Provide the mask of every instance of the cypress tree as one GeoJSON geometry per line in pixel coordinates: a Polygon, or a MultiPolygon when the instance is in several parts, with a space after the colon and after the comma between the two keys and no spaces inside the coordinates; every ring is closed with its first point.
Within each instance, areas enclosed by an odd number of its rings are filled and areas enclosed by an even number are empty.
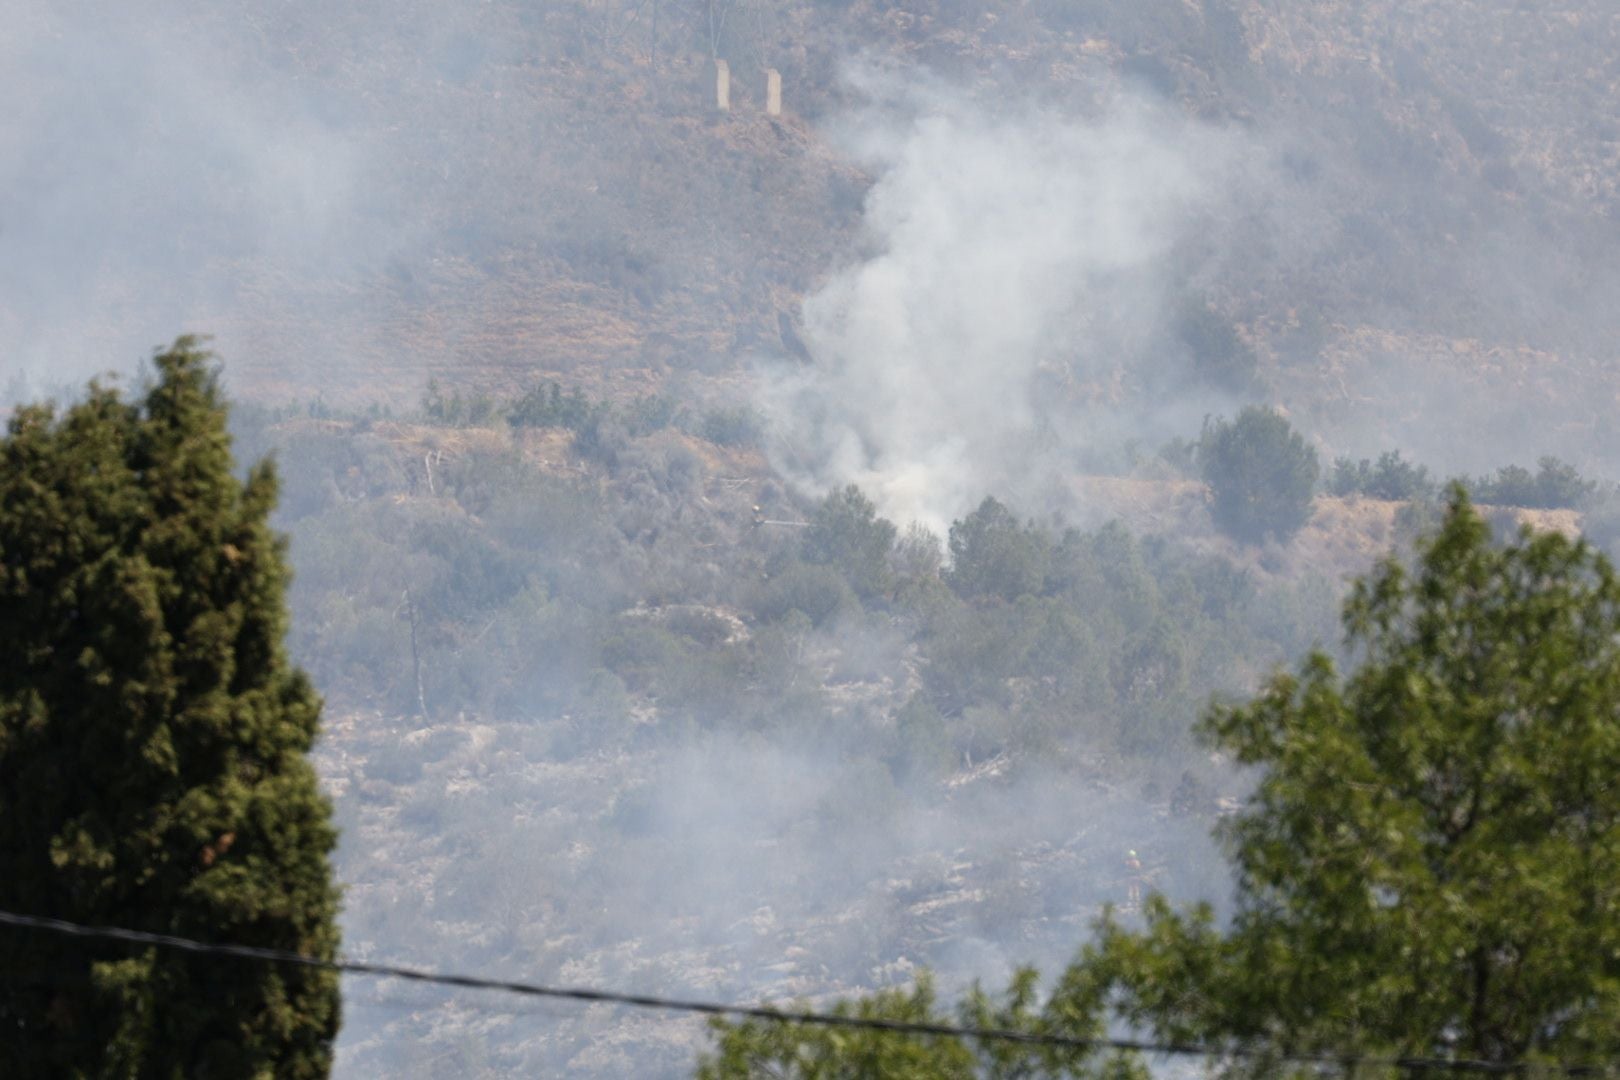
{"type": "MultiPolygon", "coordinates": [[[[235,475],[214,361],[191,337],[155,357],[155,380],[138,403],[93,383],[85,400],[59,414],[49,405],[18,409],[0,450],[0,909],[331,957],[337,949],[337,892],[327,860],[336,836],[307,755],[319,729],[320,698],[285,655],[284,541],[267,526],[278,488],[271,463],[258,463],[242,481],[235,475]]],[[[0,927],[0,1076],[324,1077],[339,1022],[338,980],[331,972],[71,939],[0,927]]]]}

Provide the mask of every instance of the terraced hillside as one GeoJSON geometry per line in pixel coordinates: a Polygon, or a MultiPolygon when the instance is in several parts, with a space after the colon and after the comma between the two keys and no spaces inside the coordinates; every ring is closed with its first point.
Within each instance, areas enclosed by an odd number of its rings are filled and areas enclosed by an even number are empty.
{"type": "MultiPolygon", "coordinates": [[[[677,374],[725,379],[761,354],[788,354],[801,300],[862,251],[861,201],[872,176],[838,131],[861,92],[839,74],[855,56],[924,70],[980,96],[1086,116],[1126,85],[1251,136],[1279,180],[1275,221],[1222,232],[1222,275],[1201,288],[1257,352],[1271,395],[1312,416],[1335,443],[1372,443],[1391,415],[1441,416],[1434,454],[1472,425],[1503,422],[1490,406],[1509,388],[1532,426],[1558,418],[1548,451],[1611,453],[1613,311],[1620,17],[1600,0],[1546,7],[1511,3],[1333,4],[1208,0],[1201,3],[816,4],[502,3],[466,8],[216,4],[203,11],[155,2],[96,29],[129,50],[134,90],[106,79],[129,193],[80,205],[90,193],[22,173],[12,197],[24,247],[66,213],[118,215],[117,243],[98,254],[53,244],[61,274],[33,272],[0,302],[0,327],[26,351],[72,340],[103,356],[129,355],[181,322],[217,333],[240,391],[277,400],[321,393],[336,401],[413,403],[429,376],[508,391],[547,373],[635,393],[677,374]],[[711,54],[724,52],[737,74],[732,113],[713,110],[711,54]],[[782,70],[788,108],[779,120],[761,115],[762,68],[782,70]],[[180,79],[162,76],[169,55],[192,57],[180,79]]],[[[86,16],[66,8],[29,12],[19,41],[59,43],[21,54],[43,72],[89,32],[86,16]]],[[[20,162],[35,159],[62,123],[100,135],[76,110],[39,90],[16,140],[20,162]]],[[[40,77],[62,92],[96,68],[95,50],[40,77]]]]}

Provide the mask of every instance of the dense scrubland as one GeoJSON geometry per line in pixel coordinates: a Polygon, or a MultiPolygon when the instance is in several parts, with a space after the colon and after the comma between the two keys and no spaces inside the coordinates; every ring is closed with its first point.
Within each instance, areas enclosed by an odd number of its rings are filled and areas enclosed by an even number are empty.
{"type": "MultiPolygon", "coordinates": [[[[273,455],[285,480],[277,522],[293,536],[292,650],[328,696],[324,770],[339,796],[350,949],[437,963],[444,958],[530,977],[783,999],[887,984],[932,966],[951,989],[1072,948],[1101,904],[1125,902],[1124,847],[1142,848],[1152,884],[1180,897],[1222,897],[1225,875],[1205,834],[1246,785],[1191,737],[1209,700],[1237,700],[1266,674],[1314,645],[1336,650],[1343,578],[1392,544],[1406,546],[1440,521],[1440,485],[1400,455],[1335,464],[1273,534],[1223,536],[1210,492],[1222,482],[1204,440],[1242,427],[1226,420],[1138,459],[1116,507],[1125,516],[1191,484],[1197,508],[1171,533],[1031,517],[989,495],[941,536],[885,520],[857,487],[803,496],[772,476],[747,413],[641,398],[617,405],[544,383],[528,394],[480,401],[434,386],[407,417],[341,413],[321,404],[236,411],[237,451],[273,455]],[[1289,549],[1320,540],[1298,516],[1369,535],[1312,563],[1290,562],[1289,549]]],[[[698,1046],[691,1025],[624,1018],[542,1031],[515,1015],[487,1021],[398,992],[360,996],[349,1020],[354,1060],[426,1072],[569,1061],[578,1069],[670,1068],[698,1046]],[[391,1046],[436,1046],[433,1065],[391,1046]]],[[[1523,476],[1522,495],[1491,511],[1504,538],[1541,504],[1603,509],[1597,486],[1554,460],[1475,481],[1480,490],[1523,476]]]]}

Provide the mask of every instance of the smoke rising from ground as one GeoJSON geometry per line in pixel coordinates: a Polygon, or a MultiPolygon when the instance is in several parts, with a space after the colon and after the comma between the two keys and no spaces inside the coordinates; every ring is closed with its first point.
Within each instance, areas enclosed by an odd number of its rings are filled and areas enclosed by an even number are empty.
{"type": "Polygon", "coordinates": [[[878,177],[864,204],[867,256],[837,273],[804,304],[804,324],[813,366],[772,373],[764,382],[763,405],[776,431],[775,459],[782,472],[815,490],[856,482],[894,519],[921,521],[937,531],[990,492],[1025,498],[1028,508],[1065,509],[1058,483],[1087,451],[1115,448],[1124,437],[1195,433],[1202,414],[1232,399],[1183,379],[1185,347],[1165,338],[1179,292],[1214,268],[1187,243],[1233,217],[1245,192],[1237,183],[1255,149],[1247,138],[1141,99],[1113,95],[1091,117],[1063,117],[1031,106],[995,107],[933,82],[863,70],[853,76],[871,104],[841,130],[842,141],[878,177]],[[1156,359],[1172,370],[1145,370],[1156,359]]]}
{"type": "MultiPolygon", "coordinates": [[[[1124,902],[1126,848],[1140,848],[1156,884],[1180,899],[1228,894],[1204,820],[1165,820],[1133,792],[1105,793],[1060,771],[994,760],[945,790],[902,786],[861,752],[880,732],[832,723],[825,732],[761,736],[715,735],[654,750],[561,757],[513,753],[523,739],[544,740],[556,724],[503,732],[443,725],[427,741],[452,750],[428,766],[404,815],[433,820],[445,862],[420,880],[386,870],[391,832],[362,799],[347,802],[344,878],[367,884],[351,894],[345,932],[349,949],[431,964],[456,963],[515,978],[725,1000],[788,1002],[854,988],[905,984],[923,967],[936,972],[942,993],[955,995],[977,980],[996,989],[1023,963],[1055,974],[1083,939],[1099,904],[1124,902]]],[[[498,1071],[674,1077],[687,1074],[704,1038],[700,1022],[636,1011],[558,1008],[543,1022],[496,999],[473,1017],[498,1071]]],[[[352,987],[339,1072],[410,1069],[425,1047],[441,1048],[467,1019],[429,995],[415,1011],[371,1001],[352,987]]]]}

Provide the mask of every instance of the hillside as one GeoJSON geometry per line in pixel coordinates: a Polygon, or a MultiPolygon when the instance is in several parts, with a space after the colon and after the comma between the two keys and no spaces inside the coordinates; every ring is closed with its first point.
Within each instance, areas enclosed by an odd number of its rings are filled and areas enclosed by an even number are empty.
{"type": "MultiPolygon", "coordinates": [[[[926,70],[982,100],[1091,115],[1124,86],[1250,138],[1265,160],[1268,211],[1220,230],[1219,275],[1197,285],[1257,353],[1263,384],[1338,449],[1364,453],[1410,437],[1445,467],[1481,467],[1455,445],[1480,428],[1591,464],[1612,454],[1612,304],[1620,17],[1599,0],[1546,9],[1510,3],[1330,4],[1211,0],[1200,3],[1006,4],[738,3],[711,5],[736,16],[712,34],[702,8],[566,1],[536,6],[501,1],[451,13],[423,3],[376,12],[303,3],[268,10],[233,4],[110,21],[147,92],[117,132],[138,192],[95,207],[60,188],[23,240],[71,208],[95,217],[138,209],[145,226],[113,230],[139,244],[167,233],[173,243],[142,257],[87,264],[75,248],[52,250],[62,272],[20,284],[0,323],[24,348],[127,356],[182,322],[217,333],[239,392],[276,401],[321,394],[333,402],[413,404],[429,376],[507,392],[547,374],[629,395],[674,379],[728,382],[757,356],[786,354],[781,327],[799,320],[802,301],[863,251],[862,198],[874,178],[838,131],[865,92],[843,74],[854,57],[926,70]],[[729,52],[736,77],[730,114],[713,109],[711,52],[729,52]],[[779,120],[761,114],[762,67],[783,71],[786,110],[779,120]],[[196,160],[178,199],[138,185],[169,185],[176,155],[196,160]],[[162,56],[196,56],[195,72],[177,83],[160,79],[162,56]],[[260,147],[197,154],[222,134],[260,147]]],[[[31,14],[38,39],[75,40],[84,18],[66,9],[31,14]]],[[[23,159],[69,111],[35,108],[19,140],[23,159]]],[[[32,192],[26,183],[12,197],[20,214],[32,192]]]]}
{"type": "MultiPolygon", "coordinates": [[[[847,565],[818,563],[799,523],[824,511],[784,490],[756,451],[665,428],[613,442],[611,463],[567,430],[506,431],[391,421],[290,419],[255,428],[244,415],[238,439],[248,456],[274,448],[287,482],[279,520],[294,538],[293,649],[328,697],[320,767],[345,832],[338,869],[347,886],[346,946],[353,954],[569,983],[750,1000],[827,995],[904,979],[927,965],[952,987],[1034,957],[1066,955],[1102,902],[1119,900],[1118,837],[1128,833],[1165,887],[1193,894],[1216,883],[1204,833],[1227,781],[1178,734],[1207,685],[1238,686],[1321,629],[1321,587],[1308,574],[1232,573],[1227,563],[1115,527],[1068,535],[1059,556],[1045,527],[1013,525],[1012,539],[1055,561],[1014,602],[941,577],[937,551],[902,545],[879,592],[847,565]]],[[[584,1075],[678,1075],[704,1043],[701,1024],[611,1010],[559,1013],[548,1022],[382,982],[348,987],[343,1071],[430,1076],[564,1071],[584,1075]]],[[[1125,516],[1200,497],[1175,483],[1101,482],[1125,516]]],[[[1200,504],[1188,524],[1215,550],[1200,504]]]]}
{"type": "MultiPolygon", "coordinates": [[[[1574,497],[1483,508],[1493,527],[1557,529],[1620,545],[1616,284],[1620,284],[1620,17],[1608,0],[1536,5],[1508,0],[995,0],[704,0],[491,0],[479,4],[26,4],[0,48],[0,84],[20,119],[0,134],[0,309],[0,407],[49,392],[191,328],[216,334],[241,462],[275,455],[294,579],[288,647],[327,701],[319,767],[343,827],[344,945],[354,956],[548,982],[753,1002],[860,992],[937,971],[943,992],[1066,961],[1103,905],[1123,901],[1125,851],[1176,901],[1230,895],[1207,831],[1249,782],[1190,734],[1209,701],[1249,694],[1268,671],[1341,640],[1337,606],[1348,580],[1423,532],[1444,478],[1567,459],[1574,497]],[[1276,406],[1324,465],[1309,521],[1291,540],[1242,545],[1215,529],[1198,466],[1200,432],[1254,402],[1276,406]],[[1399,450],[1427,473],[1408,501],[1332,494],[1332,463],[1399,450]],[[783,115],[764,115],[765,68],[782,73],[783,115]],[[733,72],[730,112],[714,107],[715,58],[733,72]]],[[[357,979],[347,992],[341,1075],[684,1075],[706,1036],[700,1023],[606,1008],[541,1010],[357,979]]]]}
{"type": "MultiPolygon", "coordinates": [[[[258,426],[250,409],[239,420],[239,449],[249,457],[273,448],[287,480],[279,522],[294,538],[293,649],[329,700],[319,765],[345,831],[338,869],[347,886],[346,943],[353,954],[555,981],[744,1000],[827,997],[902,981],[926,966],[949,988],[1003,976],[1013,963],[1065,959],[1103,903],[1122,901],[1121,850],[1140,849],[1156,885],[1179,897],[1224,895],[1205,830],[1242,783],[1188,742],[1185,731],[1211,693],[1241,693],[1278,661],[1338,637],[1334,608],[1346,577],[1411,537],[1399,502],[1318,497],[1312,522],[1288,545],[1240,546],[1213,530],[1203,485],[1184,480],[1102,475],[1073,481],[1096,524],[1078,531],[979,512],[995,572],[979,582],[940,566],[937,541],[906,537],[885,555],[888,577],[874,588],[852,563],[823,563],[802,524],[826,520],[828,505],[787,491],[755,447],[712,443],[689,415],[654,430],[616,435],[362,419],[285,419],[258,426]]],[[[592,1075],[679,1075],[704,1043],[701,1024],[608,1009],[534,1017],[381,982],[349,987],[344,1072],[434,1076],[542,1071],[592,1075]]],[[[1573,511],[1504,511],[1539,527],[1573,528],[1573,511]]]]}

